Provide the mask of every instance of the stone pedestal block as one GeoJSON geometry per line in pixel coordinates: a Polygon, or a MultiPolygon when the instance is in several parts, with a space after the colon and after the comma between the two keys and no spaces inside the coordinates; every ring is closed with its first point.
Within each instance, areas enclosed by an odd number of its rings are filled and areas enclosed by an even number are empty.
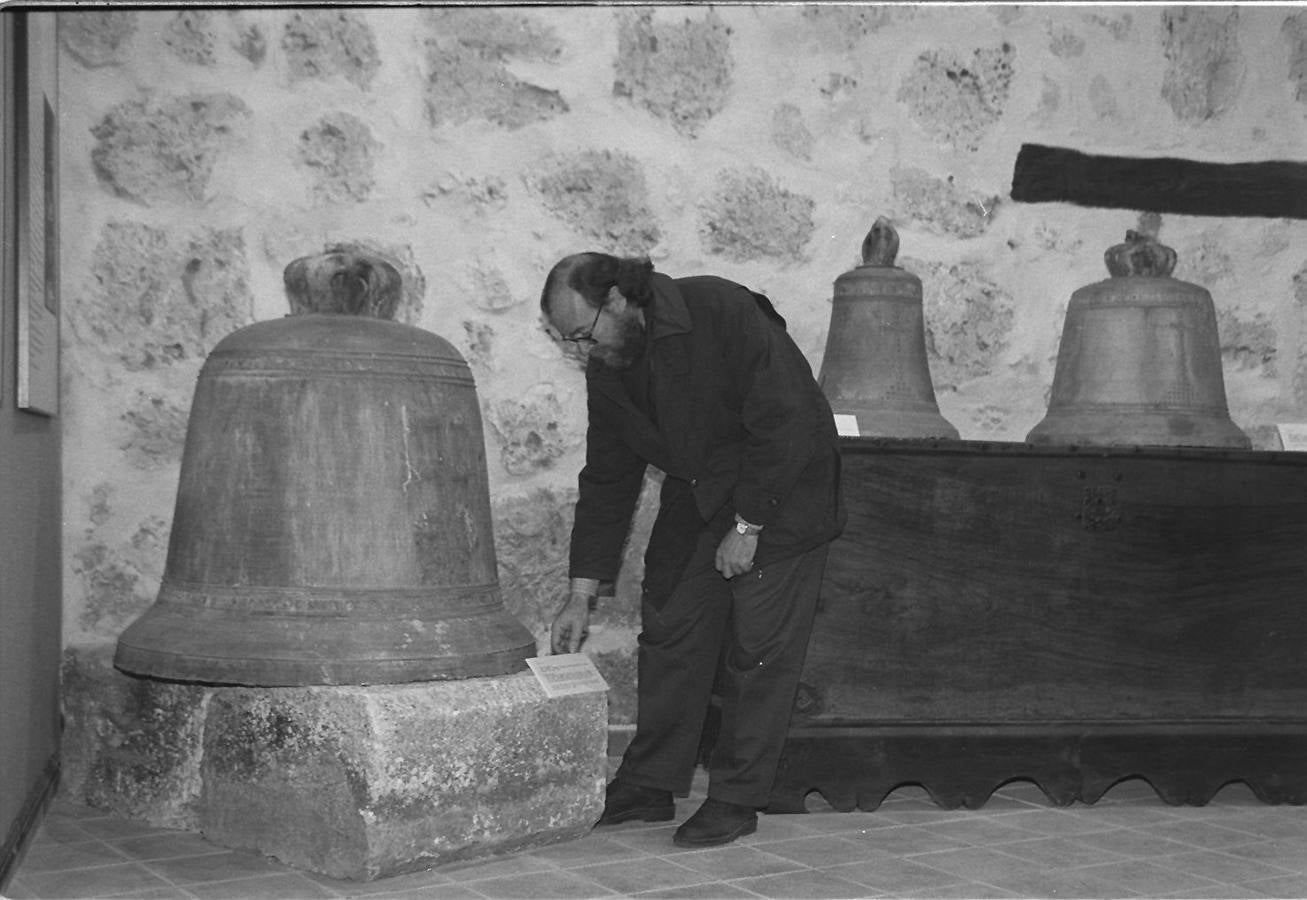
{"type": "MultiPolygon", "coordinates": [[[[88,694],[67,701],[81,712],[70,724],[78,759],[66,760],[65,790],[92,804],[153,824],[194,828],[218,844],[265,853],[292,865],[334,877],[362,880],[574,838],[586,833],[601,813],[607,749],[606,698],[601,692],[549,700],[530,673],[463,680],[394,685],[266,688],[175,687],[109,670],[103,679],[76,678],[83,692],[95,690],[118,708],[100,710],[88,694]],[[171,721],[189,723],[184,741],[168,730],[171,721]],[[131,739],[116,733],[115,722],[130,723],[131,739]]],[[[95,653],[66,667],[83,674],[108,664],[95,653]]]]}
{"type": "Polygon", "coordinates": [[[196,803],[199,799],[201,750],[207,704],[213,688],[126,676],[112,667],[113,645],[75,647],[65,650],[62,673],[64,731],[62,735],[60,793],[78,802],[157,827],[198,830],[196,803]]]}
{"type": "Polygon", "coordinates": [[[607,739],[603,694],[547,700],[532,674],[522,674],[456,681],[371,687],[237,689],[216,693],[210,705],[204,742],[200,827],[206,836],[223,845],[259,850],[294,865],[340,878],[365,878],[581,836],[601,814],[607,739]]]}

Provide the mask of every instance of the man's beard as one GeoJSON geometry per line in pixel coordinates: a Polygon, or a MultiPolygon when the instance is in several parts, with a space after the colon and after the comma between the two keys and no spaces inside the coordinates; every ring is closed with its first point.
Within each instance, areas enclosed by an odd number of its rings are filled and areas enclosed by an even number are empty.
{"type": "Polygon", "coordinates": [[[637,318],[633,316],[616,319],[618,331],[616,344],[612,346],[596,345],[590,350],[590,356],[607,368],[618,371],[627,369],[644,353],[645,341],[645,325],[637,318]]]}

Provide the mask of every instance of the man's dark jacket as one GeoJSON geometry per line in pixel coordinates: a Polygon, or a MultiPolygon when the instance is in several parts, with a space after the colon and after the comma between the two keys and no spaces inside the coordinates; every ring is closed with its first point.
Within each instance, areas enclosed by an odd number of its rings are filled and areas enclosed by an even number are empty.
{"type": "Polygon", "coordinates": [[[805,357],[784,330],[784,322],[766,298],[730,281],[708,275],[675,280],[655,272],[653,301],[645,309],[647,342],[644,356],[627,370],[616,371],[592,359],[586,371],[589,420],[586,463],[579,477],[579,496],[571,542],[570,576],[614,581],[647,463],[665,472],[659,513],[646,554],[645,595],[657,605],[673,587],[706,523],[723,536],[737,512],[745,521],[764,526],[754,561],[759,566],[811,549],[837,536],[845,520],[839,492],[840,461],[833,415],[805,357]]]}

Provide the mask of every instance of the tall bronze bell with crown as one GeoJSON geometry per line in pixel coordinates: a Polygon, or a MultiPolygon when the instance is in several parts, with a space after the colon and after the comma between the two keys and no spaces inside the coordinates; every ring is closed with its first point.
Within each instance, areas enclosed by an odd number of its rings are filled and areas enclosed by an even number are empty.
{"type": "Polygon", "coordinates": [[[833,305],[819,382],[835,414],[855,417],[860,436],[957,439],[960,433],[940,414],[929,370],[925,337],[922,283],[918,277],[894,264],[900,242],[897,232],[889,220],[879,216],[862,244],[862,264],[835,279],[833,305]]]}
{"type": "Polygon", "coordinates": [[[1250,448],[1250,440],[1231,420],[1226,399],[1214,302],[1205,288],[1170,277],[1177,260],[1176,252],[1146,234],[1129,230],[1124,243],[1109,248],[1104,257],[1111,277],[1078,289],[1071,295],[1065,318],[1047,414],[1026,436],[1031,444],[1148,445],[1250,448]]]}
{"type": "Polygon", "coordinates": [[[399,271],[378,257],[340,248],[292,262],[284,272],[292,315],[243,327],[217,343],[199,374],[189,419],[165,571],[156,602],[120,636],[114,663],[129,673],[175,680],[264,686],[390,683],[494,675],[520,670],[534,650],[534,637],[503,606],[497,576],[481,416],[472,375],[461,355],[438,335],[391,320],[402,290],[399,271]]]}

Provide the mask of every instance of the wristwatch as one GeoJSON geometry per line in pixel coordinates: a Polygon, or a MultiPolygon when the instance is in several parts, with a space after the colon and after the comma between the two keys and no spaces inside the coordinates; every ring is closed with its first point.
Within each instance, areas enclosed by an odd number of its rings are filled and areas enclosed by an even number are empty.
{"type": "Polygon", "coordinates": [[[757,535],[762,531],[764,526],[756,525],[750,523],[745,520],[737,513],[735,516],[735,531],[742,536],[751,535],[757,535]]]}

